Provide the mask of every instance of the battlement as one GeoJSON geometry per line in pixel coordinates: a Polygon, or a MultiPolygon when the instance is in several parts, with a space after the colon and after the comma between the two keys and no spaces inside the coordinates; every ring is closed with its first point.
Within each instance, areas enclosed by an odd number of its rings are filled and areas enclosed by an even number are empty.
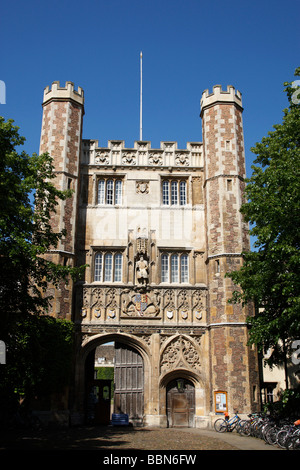
{"type": "Polygon", "coordinates": [[[208,89],[203,91],[202,96],[200,103],[201,107],[201,114],[205,108],[210,106],[219,102],[228,103],[234,103],[242,109],[242,95],[240,91],[235,89],[232,85],[228,85],[226,91],[222,90],[222,85],[216,85],[213,87],[213,91],[210,95],[208,89]]]}
{"type": "Polygon", "coordinates": [[[74,88],[74,83],[69,81],[66,82],[65,87],[61,87],[59,81],[54,81],[50,89],[48,85],[44,90],[43,103],[44,104],[54,99],[57,100],[72,100],[76,102],[81,105],[85,104],[84,103],[84,92],[82,88],[78,86],[78,92],[74,88]]]}
{"type": "Polygon", "coordinates": [[[82,163],[100,166],[109,166],[136,167],[140,166],[147,167],[176,167],[176,169],[190,167],[203,167],[203,146],[202,142],[188,142],[185,149],[178,149],[177,142],[171,141],[160,142],[160,149],[151,149],[151,141],[135,141],[134,148],[126,148],[124,140],[108,140],[108,147],[99,147],[98,140],[92,140],[84,139],[82,142],[82,163]]]}

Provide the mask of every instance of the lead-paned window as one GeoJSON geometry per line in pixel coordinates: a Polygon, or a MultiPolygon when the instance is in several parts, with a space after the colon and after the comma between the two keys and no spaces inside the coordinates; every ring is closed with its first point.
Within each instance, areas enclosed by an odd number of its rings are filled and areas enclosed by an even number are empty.
{"type": "Polygon", "coordinates": [[[165,205],[169,205],[169,182],[167,181],[163,181],[162,191],[163,203],[165,205]]]}
{"type": "Polygon", "coordinates": [[[94,282],[122,282],[122,268],[123,260],[122,253],[115,253],[109,252],[107,253],[98,253],[95,255],[94,270],[94,282]]]}
{"type": "Polygon", "coordinates": [[[173,254],[171,257],[171,283],[178,283],[179,281],[179,271],[178,256],[177,254],[173,254]]]}
{"type": "Polygon", "coordinates": [[[184,254],[182,254],[180,258],[180,279],[181,283],[184,283],[189,282],[188,263],[188,255],[184,254]]]}
{"type": "Polygon", "coordinates": [[[114,281],[117,282],[121,282],[122,280],[122,254],[118,253],[114,255],[114,281]]]}
{"type": "Polygon", "coordinates": [[[107,180],[106,183],[106,203],[111,205],[113,204],[114,186],[114,181],[112,180],[107,180]]]}
{"type": "Polygon", "coordinates": [[[163,253],[161,256],[161,282],[170,283],[189,283],[189,271],[188,254],[180,253],[163,253]]]}
{"type": "Polygon", "coordinates": [[[163,254],[161,258],[161,282],[169,282],[169,256],[165,254],[163,254]]]}
{"type": "Polygon", "coordinates": [[[107,204],[110,205],[118,205],[122,204],[122,180],[120,179],[106,178],[108,179],[98,179],[98,204],[101,205],[107,204]]]}
{"type": "Polygon", "coordinates": [[[95,281],[97,281],[101,282],[102,280],[102,253],[97,253],[95,257],[95,264],[94,277],[95,281]]]}
{"type": "Polygon", "coordinates": [[[106,253],[104,257],[104,282],[111,282],[112,280],[112,254],[110,253],[106,253]]]}
{"type": "Polygon", "coordinates": [[[122,202],[122,181],[120,180],[116,180],[115,183],[115,203],[116,205],[120,205],[122,202]]]}
{"type": "Polygon", "coordinates": [[[183,180],[172,179],[170,180],[163,180],[162,185],[162,201],[163,205],[169,205],[173,206],[180,205],[187,205],[187,183],[183,180]]]}

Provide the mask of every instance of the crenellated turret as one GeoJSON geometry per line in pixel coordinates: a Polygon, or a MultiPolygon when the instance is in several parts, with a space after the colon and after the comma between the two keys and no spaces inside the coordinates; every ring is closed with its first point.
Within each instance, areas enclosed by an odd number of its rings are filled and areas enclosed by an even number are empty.
{"type": "MultiPolygon", "coordinates": [[[[241,93],[232,86],[227,86],[227,91],[223,91],[220,85],[213,86],[213,92],[204,91],[201,101],[204,165],[204,182],[207,256],[206,261],[209,290],[208,315],[210,325],[212,364],[212,386],[214,390],[226,390],[232,409],[250,411],[253,398],[253,389],[248,380],[250,371],[255,367],[254,352],[247,347],[248,337],[246,319],[250,312],[239,304],[235,305],[227,303],[237,286],[234,286],[231,280],[225,277],[226,273],[240,268],[243,261],[242,252],[249,249],[248,227],[240,212],[245,186],[245,163],[241,93]]],[[[254,383],[257,391],[259,383],[254,383]]]]}
{"type": "MultiPolygon", "coordinates": [[[[84,94],[80,86],[76,92],[73,82],[66,82],[65,87],[60,87],[59,82],[53,82],[52,87],[45,87],[43,101],[43,115],[40,146],[40,153],[48,152],[53,159],[54,171],[56,176],[54,183],[59,190],[73,189],[73,196],[64,201],[60,201],[51,219],[53,230],[59,232],[65,229],[67,234],[60,242],[58,247],[47,256],[57,263],[74,265],[75,261],[76,226],[77,216],[79,169],[80,156],[81,152],[82,120],[84,112],[84,94]]],[[[62,291],[56,291],[53,307],[53,314],[70,317],[71,313],[71,303],[72,293],[71,288],[64,286],[62,291]]]]}

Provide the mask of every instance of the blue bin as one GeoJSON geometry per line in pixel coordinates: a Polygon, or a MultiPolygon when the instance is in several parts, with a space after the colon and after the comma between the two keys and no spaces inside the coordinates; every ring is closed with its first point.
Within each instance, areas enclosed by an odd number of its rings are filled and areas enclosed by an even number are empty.
{"type": "Polygon", "coordinates": [[[111,424],[114,426],[128,426],[129,424],[129,419],[128,414],[119,414],[113,413],[112,416],[111,424]]]}

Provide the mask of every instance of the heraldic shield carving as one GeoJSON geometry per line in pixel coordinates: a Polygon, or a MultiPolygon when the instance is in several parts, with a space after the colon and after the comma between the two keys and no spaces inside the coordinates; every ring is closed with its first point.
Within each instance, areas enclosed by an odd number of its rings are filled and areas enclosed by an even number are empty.
{"type": "Polygon", "coordinates": [[[135,317],[133,316],[157,317],[160,312],[160,293],[157,291],[151,292],[147,292],[143,291],[139,292],[134,290],[127,289],[122,292],[122,316],[128,316],[135,317]]]}

